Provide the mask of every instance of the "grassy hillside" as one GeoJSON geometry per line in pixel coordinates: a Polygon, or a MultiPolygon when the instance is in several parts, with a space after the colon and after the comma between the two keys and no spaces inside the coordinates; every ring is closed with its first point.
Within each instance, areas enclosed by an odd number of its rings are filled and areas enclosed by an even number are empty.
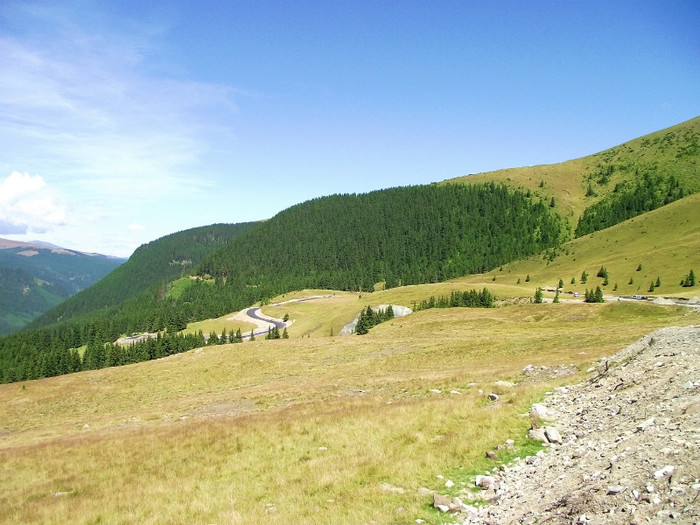
{"type": "Polygon", "coordinates": [[[506,265],[495,271],[461,280],[463,286],[477,286],[488,285],[499,296],[532,295],[536,287],[555,288],[561,278],[564,282],[564,290],[583,293],[585,289],[603,285],[603,279],[595,276],[603,265],[609,272],[609,285],[603,288],[607,295],[633,295],[695,297],[700,296],[700,286],[685,288],[681,286],[681,281],[692,269],[697,275],[700,261],[700,194],[695,194],[664,207],[599,232],[566,243],[556,252],[529,258],[506,265]],[[651,282],[659,278],[662,284],[652,292],[648,292],[651,282]],[[579,279],[584,271],[589,274],[588,283],[582,284],[579,279]],[[524,282],[528,275],[531,282],[524,282]],[[613,291],[616,283],[619,289],[613,291]],[[570,283],[573,276],[575,284],[570,283]],[[642,269],[637,271],[640,264],[642,269]]]}
{"type": "Polygon", "coordinates": [[[673,175],[689,193],[700,191],[700,116],[684,123],[638,138],[596,154],[556,164],[506,169],[456,178],[444,182],[473,184],[494,181],[527,191],[548,204],[554,196],[556,210],[568,221],[573,230],[585,209],[609,197],[615,190],[616,184],[638,180],[645,172],[665,177],[673,175]],[[588,195],[590,187],[595,195],[588,195]]]}
{"type": "MultiPolygon", "coordinates": [[[[424,311],[377,326],[366,336],[262,341],[193,351],[157,361],[18,384],[0,385],[0,461],[11,475],[0,477],[0,523],[347,523],[414,523],[417,518],[436,524],[445,518],[431,508],[432,498],[419,492],[422,487],[452,494],[473,483],[471,475],[493,466],[483,453],[512,437],[519,448],[501,459],[537,449],[523,438],[529,421],[517,416],[544,392],[567,378],[526,380],[521,371],[526,364],[551,367],[573,364],[584,370],[598,357],[610,354],[658,326],[698,323],[698,314],[686,308],[636,304],[601,304],[519,305],[486,310],[458,309],[424,311]],[[513,389],[492,386],[497,379],[519,382],[513,389]],[[489,403],[485,396],[493,390],[502,395],[497,403],[489,403]],[[456,484],[452,491],[443,486],[447,478],[456,484]]],[[[334,317],[330,304],[325,305],[329,317],[334,317]]]]}

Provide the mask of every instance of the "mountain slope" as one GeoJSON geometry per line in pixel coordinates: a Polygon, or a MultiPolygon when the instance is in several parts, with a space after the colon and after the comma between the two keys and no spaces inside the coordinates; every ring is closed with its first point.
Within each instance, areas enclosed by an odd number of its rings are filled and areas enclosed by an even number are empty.
{"type": "Polygon", "coordinates": [[[583,296],[585,290],[601,286],[606,297],[614,295],[636,295],[669,296],[690,298],[700,296],[700,286],[685,287],[680,283],[693,269],[696,276],[700,270],[700,193],[697,193],[604,230],[564,243],[559,249],[513,262],[487,273],[463,278],[452,284],[463,288],[488,286],[498,297],[531,297],[537,287],[554,290],[562,279],[565,298],[571,292],[578,292],[583,296]],[[603,287],[604,278],[596,276],[602,266],[607,270],[609,284],[603,287]],[[649,292],[650,284],[660,279],[660,286],[649,292]],[[581,275],[585,272],[589,276],[586,283],[581,283],[581,275]]]}
{"type": "Polygon", "coordinates": [[[218,224],[194,228],[171,234],[141,246],[133,253],[129,260],[101,281],[42,316],[31,326],[36,327],[52,323],[59,319],[71,319],[77,316],[88,314],[94,315],[104,309],[116,306],[137,296],[156,284],[169,282],[180,277],[188,272],[210,253],[233,239],[257,226],[257,222],[235,224],[218,224]]]}
{"type": "Polygon", "coordinates": [[[0,239],[0,335],[9,333],[24,326],[41,314],[73,295],[95,283],[123,263],[123,259],[91,254],[85,254],[77,251],[36,243],[25,243],[0,239]]]}
{"type": "MultiPolygon", "coordinates": [[[[695,145],[700,118],[595,155],[554,166],[524,168],[454,180],[450,183],[383,190],[361,195],[338,195],[316,199],[292,207],[209,251],[191,271],[184,272],[180,264],[191,259],[174,256],[172,250],[160,251],[159,259],[170,271],[151,274],[148,289],[123,290],[130,287],[117,279],[98,294],[84,294],[54,310],[36,323],[51,326],[7,341],[0,339],[0,360],[7,368],[6,381],[52,375],[86,367],[79,355],[69,350],[87,344],[92,352],[101,352],[103,342],[113,341],[122,334],[140,331],[179,332],[188,322],[217,317],[288,292],[309,288],[371,291],[378,282],[389,288],[408,284],[433,283],[488,271],[492,282],[501,287],[500,271],[510,261],[509,273],[519,261],[538,253],[538,264],[546,266],[575,244],[561,246],[566,235],[560,214],[568,205],[568,235],[573,234],[575,208],[581,217],[587,207],[617,193],[614,188],[634,180],[640,168],[655,170],[651,177],[674,177],[687,192],[696,191],[695,145]],[[187,273],[193,275],[174,286],[166,281],[187,273]],[[586,186],[595,184],[595,195],[586,196],[586,186]],[[566,184],[578,192],[553,191],[566,184]],[[601,169],[601,161],[616,166],[611,170],[601,169]],[[504,185],[492,181],[500,176],[504,185]]],[[[692,266],[694,237],[687,246],[679,236],[683,227],[653,226],[663,238],[666,255],[676,253],[692,266]]],[[[673,219],[692,221],[695,195],[661,208],[670,210],[673,219]]],[[[141,272],[149,265],[148,249],[144,249],[134,263],[141,272]]],[[[182,350],[187,344],[175,339],[165,354],[182,350]]],[[[625,241],[643,251],[650,250],[648,242],[625,241]]],[[[602,259],[614,250],[597,247],[596,257],[602,259]]],[[[596,236],[607,237],[608,230],[578,239],[583,242],[596,236]]],[[[684,277],[664,274],[665,283],[684,277]]],[[[159,357],[156,351],[138,359],[159,357]]],[[[589,254],[583,253],[578,264],[589,254]]]]}
{"type": "MultiPolygon", "coordinates": [[[[512,168],[461,177],[444,182],[473,184],[494,181],[529,192],[535,197],[549,203],[554,199],[555,208],[562,217],[568,221],[572,232],[587,209],[599,203],[611,201],[625,189],[632,190],[642,183],[645,176],[666,181],[672,176],[684,192],[676,197],[700,191],[700,116],[683,123],[627,142],[599,153],[557,164],[512,168]]],[[[662,204],[669,204],[663,200],[665,195],[660,199],[662,204]]],[[[627,215],[622,220],[632,217],[627,215]]]]}
{"type": "MultiPolygon", "coordinates": [[[[252,286],[258,290],[258,297],[263,299],[292,290],[307,288],[327,288],[349,290],[372,290],[377,282],[384,281],[388,287],[400,285],[439,281],[469,273],[477,273],[559,244],[562,224],[547,206],[529,201],[522,193],[509,191],[503,186],[492,184],[480,186],[422,186],[388,189],[361,195],[339,195],[313,200],[285,210],[256,230],[228,245],[204,260],[199,268],[200,275],[211,275],[221,282],[211,293],[221,293],[225,306],[252,286]]],[[[189,288],[183,295],[183,301],[203,300],[200,296],[188,295],[189,288]]]]}

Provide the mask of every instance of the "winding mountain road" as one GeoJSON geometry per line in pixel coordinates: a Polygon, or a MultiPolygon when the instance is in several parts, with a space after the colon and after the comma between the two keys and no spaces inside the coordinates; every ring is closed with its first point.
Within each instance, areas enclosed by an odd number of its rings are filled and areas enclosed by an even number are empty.
{"type": "MultiPolygon", "coordinates": [[[[275,328],[282,330],[292,324],[288,322],[262,314],[261,307],[250,307],[238,313],[244,318],[240,319],[256,324],[257,328],[253,330],[253,335],[256,337],[267,334],[270,328],[275,328]]],[[[331,298],[335,295],[326,295],[324,296],[315,296],[290,300],[272,304],[272,306],[279,306],[290,303],[299,302],[303,302],[325,298],[331,298]]],[[[246,339],[250,339],[250,334],[242,336],[246,339]]]]}

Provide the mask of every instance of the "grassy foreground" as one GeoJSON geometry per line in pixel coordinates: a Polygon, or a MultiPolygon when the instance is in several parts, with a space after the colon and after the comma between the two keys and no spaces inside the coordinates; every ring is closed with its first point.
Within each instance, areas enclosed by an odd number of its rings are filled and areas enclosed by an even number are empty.
{"type": "Polygon", "coordinates": [[[600,356],[609,355],[659,326],[698,324],[700,315],[689,308],[608,302],[600,305],[576,304],[517,305],[488,310],[456,309],[422,311],[375,327],[367,336],[300,338],[204,348],[156,361],[17,384],[0,385],[0,523],[349,523],[415,523],[416,518],[439,524],[444,518],[431,508],[431,497],[419,494],[421,486],[449,493],[439,475],[454,481],[453,494],[471,482],[471,475],[491,466],[483,452],[513,437],[522,448],[528,419],[518,416],[558,380],[524,381],[521,372],[525,365],[574,364],[584,369],[600,356]],[[498,390],[491,383],[502,379],[520,382],[515,388],[498,390]],[[502,394],[499,402],[489,402],[485,396],[493,390],[502,394]]]}

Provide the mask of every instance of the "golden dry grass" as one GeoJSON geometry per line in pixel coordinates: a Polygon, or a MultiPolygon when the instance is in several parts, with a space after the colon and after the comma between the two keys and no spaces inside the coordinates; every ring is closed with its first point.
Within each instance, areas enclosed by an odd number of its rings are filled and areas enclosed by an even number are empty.
{"type": "MultiPolygon", "coordinates": [[[[573,363],[583,368],[600,356],[610,354],[660,325],[697,323],[700,316],[689,309],[638,304],[597,304],[521,305],[488,310],[456,309],[422,311],[375,327],[369,335],[263,341],[197,350],[157,361],[0,387],[0,522],[9,523],[414,523],[417,517],[436,524],[441,518],[418,488],[445,490],[437,474],[451,478],[458,489],[470,483],[471,475],[488,466],[483,451],[513,437],[523,446],[528,419],[517,416],[556,382],[534,383],[523,381],[494,404],[485,399],[496,379],[522,380],[521,371],[525,365],[573,363]]],[[[348,293],[348,301],[362,302],[348,293]]],[[[323,310],[332,318],[328,303],[323,310]]]]}

